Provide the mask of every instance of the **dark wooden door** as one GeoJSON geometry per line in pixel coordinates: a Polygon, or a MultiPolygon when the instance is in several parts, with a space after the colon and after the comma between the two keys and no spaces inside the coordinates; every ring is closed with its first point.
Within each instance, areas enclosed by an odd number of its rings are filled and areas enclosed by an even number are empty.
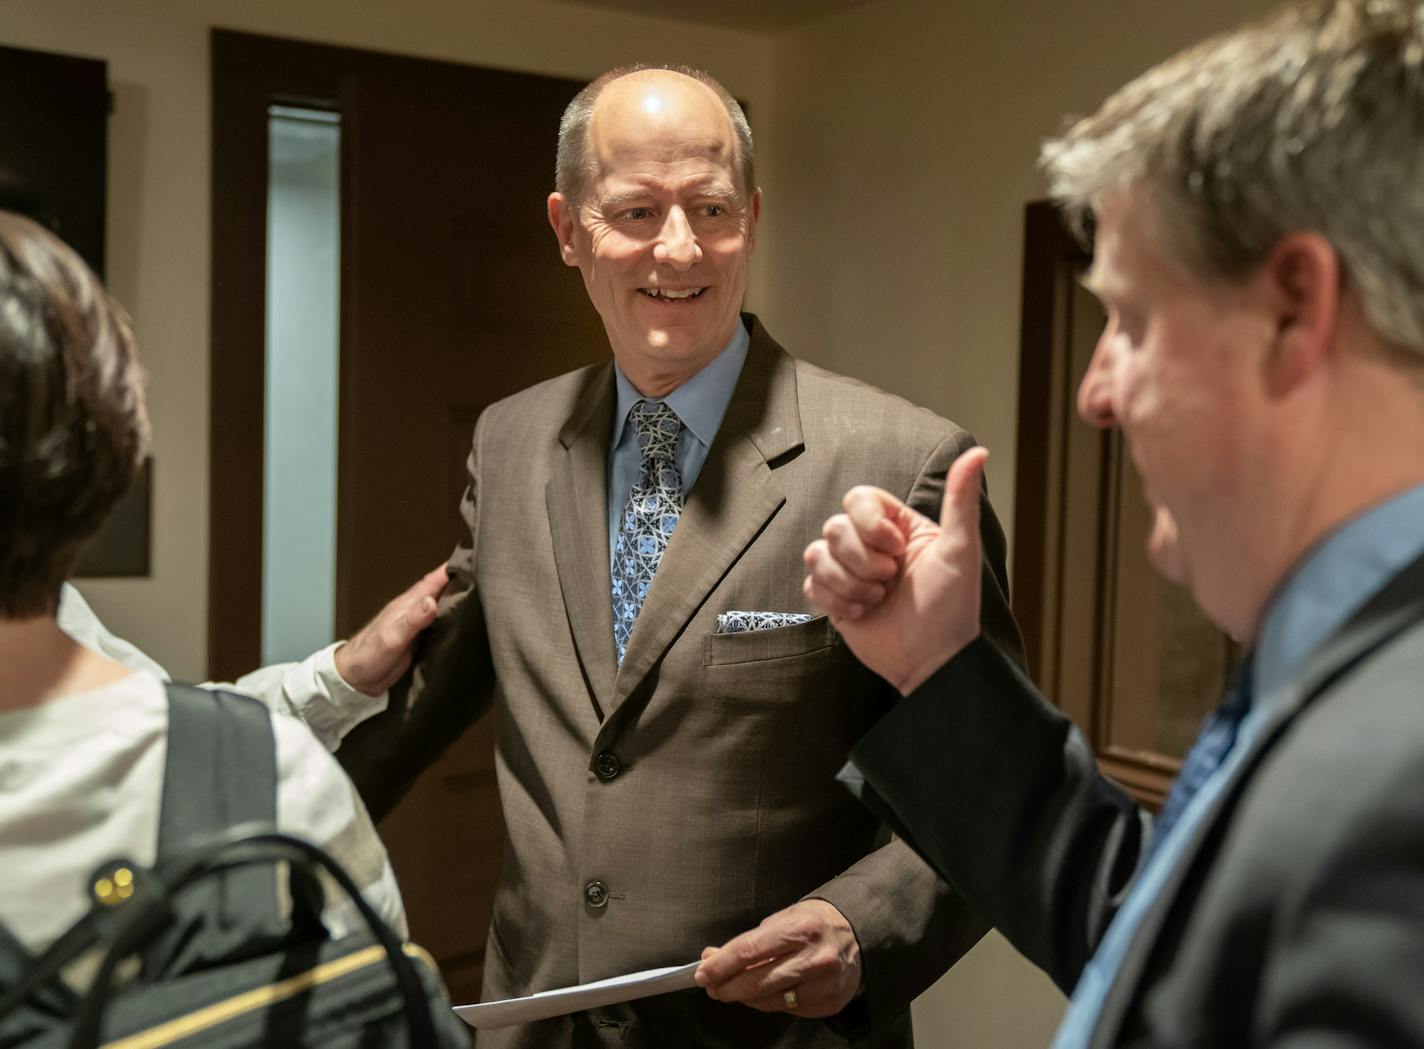
{"type": "MultiPolygon", "coordinates": [[[[450,550],[463,527],[457,512],[475,420],[484,406],[535,382],[607,355],[606,338],[576,273],[562,264],[545,217],[559,115],[580,85],[546,78],[402,60],[349,82],[343,110],[349,128],[344,306],[337,567],[337,630],[349,633],[386,600],[450,550]]],[[[440,960],[452,993],[461,1001],[476,1001],[503,834],[494,780],[492,723],[486,718],[437,763],[380,829],[393,855],[417,935],[440,960]]]]}
{"type": "MultiPolygon", "coordinates": [[[[570,81],[216,31],[214,38],[214,479],[252,468],[252,453],[238,454],[231,432],[218,442],[219,409],[260,453],[261,385],[260,297],[243,290],[250,282],[265,219],[250,151],[266,148],[251,126],[273,101],[317,103],[340,111],[342,131],[341,357],[339,406],[336,629],[345,636],[425,570],[450,553],[463,528],[457,512],[474,421],[484,406],[541,379],[607,357],[606,338],[576,272],[563,266],[545,218],[559,115],[580,85],[570,81]],[[236,359],[259,373],[230,383],[236,359]],[[224,389],[244,391],[241,407],[215,389],[222,380],[224,389]],[[229,247],[247,263],[233,267],[229,247]]],[[[454,745],[379,828],[393,859],[416,938],[436,955],[455,1000],[476,1001],[503,832],[493,774],[492,725],[487,718],[454,745]]],[[[212,592],[214,659],[232,660],[237,671],[255,664],[258,603],[225,601],[261,579],[249,540],[234,535],[228,514],[243,515],[251,536],[260,534],[260,504],[221,507],[214,487],[214,562],[235,553],[249,563],[215,570],[212,592]],[[246,652],[233,644],[251,633],[246,652]]]]}

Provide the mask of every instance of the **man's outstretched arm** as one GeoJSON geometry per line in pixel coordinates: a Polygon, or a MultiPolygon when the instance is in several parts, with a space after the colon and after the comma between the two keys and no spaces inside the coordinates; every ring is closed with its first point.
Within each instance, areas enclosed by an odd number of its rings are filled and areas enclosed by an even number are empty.
{"type": "Polygon", "coordinates": [[[1128,795],[1099,775],[1090,744],[979,631],[978,487],[986,451],[973,448],[951,467],[937,523],[877,489],[857,488],[846,495],[845,510],[807,550],[807,596],[830,614],[852,650],[906,696],[856,746],[843,776],[867,805],[898,832],[1025,954],[1066,990],[1071,989],[1132,879],[1150,821],[1128,795]]]}
{"type": "MultiPolygon", "coordinates": [[[[387,708],[387,690],[409,667],[416,641],[435,619],[437,601],[447,582],[443,563],[396,597],[348,641],[333,643],[299,662],[274,664],[256,669],[232,683],[208,682],[205,687],[227,687],[258,698],[271,709],[294,716],[305,722],[327,749],[334,751],[346,734],[360,722],[387,708]]],[[[62,589],[58,620],[61,629],[83,645],[133,669],[145,671],[168,681],[168,671],[136,646],[109,631],[73,585],[66,583],[62,589]]]]}

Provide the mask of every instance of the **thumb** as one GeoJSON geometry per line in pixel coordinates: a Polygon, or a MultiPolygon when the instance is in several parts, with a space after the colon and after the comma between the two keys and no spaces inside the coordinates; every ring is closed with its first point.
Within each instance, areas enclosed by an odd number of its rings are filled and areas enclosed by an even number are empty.
{"type": "Polygon", "coordinates": [[[409,637],[413,637],[429,627],[436,619],[437,603],[430,595],[424,595],[408,611],[404,619],[408,632],[409,637]]]}
{"type": "Polygon", "coordinates": [[[437,599],[448,584],[447,566],[443,563],[427,573],[398,599],[407,605],[398,619],[406,635],[402,640],[403,644],[433,624],[436,617],[437,599]]]}
{"type": "Polygon", "coordinates": [[[953,462],[947,475],[940,522],[944,534],[959,532],[973,536],[978,536],[980,511],[980,484],[989,451],[981,446],[976,446],[964,452],[953,462]]]}

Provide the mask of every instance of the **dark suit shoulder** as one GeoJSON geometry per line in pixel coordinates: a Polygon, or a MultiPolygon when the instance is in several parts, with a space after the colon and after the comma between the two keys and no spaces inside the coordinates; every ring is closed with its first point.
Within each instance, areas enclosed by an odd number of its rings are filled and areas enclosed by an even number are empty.
{"type": "Polygon", "coordinates": [[[1391,1044],[1420,1044],[1424,1010],[1417,990],[1424,968],[1418,948],[1424,912],[1424,879],[1417,859],[1424,848],[1424,823],[1418,817],[1418,799],[1424,788],[1424,751],[1417,728],[1420,677],[1424,674],[1424,626],[1417,624],[1366,655],[1306,702],[1243,780],[1226,817],[1218,821],[1161,937],[1174,947],[1157,953],[1145,981],[1156,986],[1144,1003],[1138,1023],[1180,1035],[1186,1017],[1211,1024],[1191,1044],[1230,1045],[1271,1042],[1330,1000],[1343,1031],[1358,1017],[1376,1037],[1345,1038],[1337,1044],[1380,1044],[1378,1030],[1402,1032],[1391,1044]]]}
{"type": "Polygon", "coordinates": [[[1415,729],[1419,719],[1419,682],[1424,679],[1424,623],[1419,621],[1370,653],[1307,703],[1264,759],[1256,784],[1268,809],[1277,803],[1297,816],[1304,834],[1323,834],[1320,813],[1352,796],[1361,803],[1387,804],[1401,800],[1412,813],[1419,791],[1424,789],[1424,745],[1415,729]]]}

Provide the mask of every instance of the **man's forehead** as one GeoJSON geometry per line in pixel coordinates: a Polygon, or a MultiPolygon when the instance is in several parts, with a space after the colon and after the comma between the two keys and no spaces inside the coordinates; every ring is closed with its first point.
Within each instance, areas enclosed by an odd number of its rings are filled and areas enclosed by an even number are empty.
{"type": "Polygon", "coordinates": [[[1119,193],[1106,199],[1095,202],[1093,213],[1094,227],[1092,263],[1082,279],[1082,285],[1100,298],[1110,297],[1132,278],[1132,269],[1140,261],[1132,252],[1138,233],[1137,221],[1141,214],[1139,199],[1128,193],[1119,193]]]}
{"type": "Polygon", "coordinates": [[[611,83],[599,96],[590,115],[589,134],[595,150],[611,155],[632,150],[673,153],[680,152],[722,157],[732,153],[734,137],[729,116],[719,97],[711,88],[683,74],[660,70],[636,72],[611,83]]]}
{"type": "Polygon", "coordinates": [[[1110,266],[1104,262],[1103,252],[1098,251],[1089,267],[1081,276],[1079,282],[1085,289],[1101,300],[1105,300],[1112,297],[1118,283],[1110,266]]]}
{"type": "Polygon", "coordinates": [[[1107,260],[1108,253],[1101,241],[1095,241],[1093,258],[1088,268],[1079,279],[1079,284],[1102,301],[1112,296],[1117,281],[1111,262],[1107,260]]]}
{"type": "Polygon", "coordinates": [[[601,111],[631,105],[650,117],[671,113],[675,108],[693,105],[721,108],[721,100],[711,87],[691,76],[674,70],[650,69],[633,72],[612,81],[602,90],[594,104],[591,116],[596,118],[601,111]]]}

